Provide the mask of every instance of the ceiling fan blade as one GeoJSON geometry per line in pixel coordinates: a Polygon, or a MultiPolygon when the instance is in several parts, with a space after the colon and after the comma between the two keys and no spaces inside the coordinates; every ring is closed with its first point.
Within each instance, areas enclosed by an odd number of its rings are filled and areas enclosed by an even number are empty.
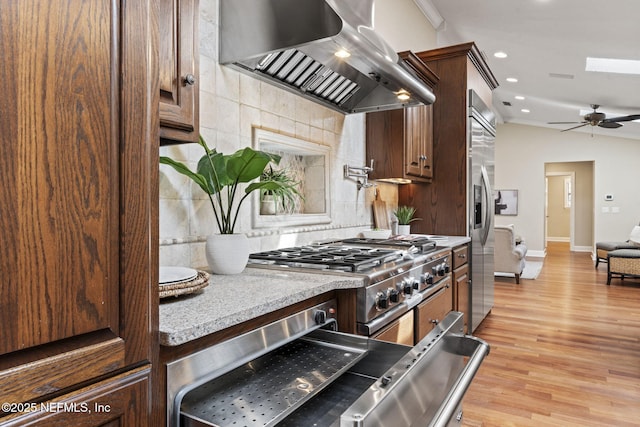
{"type": "Polygon", "coordinates": [[[640,120],[640,114],[636,114],[632,115],[624,116],[612,118],[608,118],[603,121],[608,123],[611,122],[623,122],[627,121],[640,120]]]}
{"type": "Polygon", "coordinates": [[[583,123],[577,126],[562,130],[561,132],[564,132],[572,130],[588,125],[590,123],[583,123]]]}
{"type": "Polygon", "coordinates": [[[618,128],[623,126],[622,124],[615,122],[601,122],[598,126],[603,128],[612,129],[618,128]]]}
{"type": "Polygon", "coordinates": [[[587,123],[585,122],[577,122],[573,121],[571,122],[547,122],[547,124],[572,124],[587,123]]]}

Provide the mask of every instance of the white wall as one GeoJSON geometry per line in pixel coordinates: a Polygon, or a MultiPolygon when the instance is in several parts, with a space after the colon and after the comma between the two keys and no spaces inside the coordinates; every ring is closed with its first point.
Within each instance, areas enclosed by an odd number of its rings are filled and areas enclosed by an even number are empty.
{"type": "Polygon", "coordinates": [[[374,29],[383,36],[385,40],[397,52],[409,50],[416,52],[432,49],[436,47],[436,32],[417,6],[413,0],[375,0],[374,29]]]}
{"type": "Polygon", "coordinates": [[[640,192],[637,187],[640,180],[640,169],[637,165],[640,155],[640,141],[636,140],[575,132],[562,132],[546,128],[506,123],[497,126],[495,187],[519,189],[519,204],[518,215],[514,217],[496,217],[496,223],[501,224],[513,223],[526,240],[530,251],[544,253],[544,219],[545,163],[555,162],[594,161],[594,242],[605,240],[626,240],[633,226],[640,221],[640,192]],[[602,207],[618,208],[620,213],[602,213],[602,207]],[[614,193],[614,202],[605,202],[603,196],[614,193]]]}
{"type": "MultiPolygon", "coordinates": [[[[307,243],[317,239],[353,237],[361,230],[370,227],[372,221],[371,204],[373,197],[373,188],[357,191],[355,182],[343,179],[342,168],[344,164],[365,166],[365,130],[363,114],[343,115],[218,64],[218,0],[200,0],[200,130],[209,145],[224,153],[230,153],[251,144],[251,126],[257,126],[331,147],[332,223],[324,225],[268,229],[251,229],[251,202],[243,206],[237,231],[249,235],[252,252],[307,243]]],[[[217,231],[208,199],[201,189],[163,164],[160,168],[160,265],[205,266],[204,243],[207,235],[217,231]]],[[[376,17],[383,39],[389,32],[391,46],[398,51],[418,47],[422,50],[434,47],[435,34],[428,21],[419,14],[412,0],[377,0],[381,4],[376,17]]],[[[194,169],[203,152],[197,144],[184,144],[162,147],[160,153],[188,163],[194,169]]],[[[390,184],[380,184],[382,199],[386,201],[390,212],[397,204],[397,186],[390,184]]]]}

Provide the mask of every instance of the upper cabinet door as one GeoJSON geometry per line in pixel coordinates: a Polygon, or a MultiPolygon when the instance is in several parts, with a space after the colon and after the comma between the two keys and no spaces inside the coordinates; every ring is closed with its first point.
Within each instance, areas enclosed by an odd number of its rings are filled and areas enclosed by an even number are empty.
{"type": "Polygon", "coordinates": [[[433,176],[433,167],[432,150],[433,139],[432,114],[433,108],[431,105],[427,106],[422,105],[405,109],[405,174],[411,176],[427,180],[431,180],[433,176]]]}
{"type": "Polygon", "coordinates": [[[0,111],[0,228],[3,237],[0,246],[0,389],[7,403],[32,401],[152,358],[152,282],[157,283],[157,256],[150,243],[158,240],[150,219],[157,208],[157,105],[156,62],[153,58],[157,33],[150,2],[103,0],[26,0],[18,2],[2,2],[0,17],[0,43],[3,59],[0,68],[0,92],[4,95],[0,111]]]}
{"type": "Polygon", "coordinates": [[[199,74],[198,21],[199,17],[198,6],[198,0],[160,0],[159,26],[160,30],[159,49],[160,73],[160,137],[167,142],[197,142],[199,135],[199,74]]]}

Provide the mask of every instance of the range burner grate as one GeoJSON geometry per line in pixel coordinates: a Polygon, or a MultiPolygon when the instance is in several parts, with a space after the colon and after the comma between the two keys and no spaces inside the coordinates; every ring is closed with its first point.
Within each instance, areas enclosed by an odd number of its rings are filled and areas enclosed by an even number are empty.
{"type": "Polygon", "coordinates": [[[338,270],[352,272],[362,272],[402,257],[401,252],[392,249],[372,248],[357,248],[342,246],[303,246],[250,254],[250,259],[264,261],[278,265],[282,265],[294,267],[338,270]]]}

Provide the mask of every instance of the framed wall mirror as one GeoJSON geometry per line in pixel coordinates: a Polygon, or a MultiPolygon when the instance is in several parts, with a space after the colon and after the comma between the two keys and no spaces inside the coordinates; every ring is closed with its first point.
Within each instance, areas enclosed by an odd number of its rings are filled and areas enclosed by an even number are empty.
{"type": "Polygon", "coordinates": [[[283,177],[291,184],[295,186],[297,195],[292,197],[271,199],[269,194],[257,192],[253,195],[253,228],[270,228],[303,225],[331,223],[330,185],[330,158],[331,148],[326,146],[259,128],[253,128],[253,145],[255,149],[279,155],[281,159],[279,165],[268,165],[268,171],[283,177]]]}

